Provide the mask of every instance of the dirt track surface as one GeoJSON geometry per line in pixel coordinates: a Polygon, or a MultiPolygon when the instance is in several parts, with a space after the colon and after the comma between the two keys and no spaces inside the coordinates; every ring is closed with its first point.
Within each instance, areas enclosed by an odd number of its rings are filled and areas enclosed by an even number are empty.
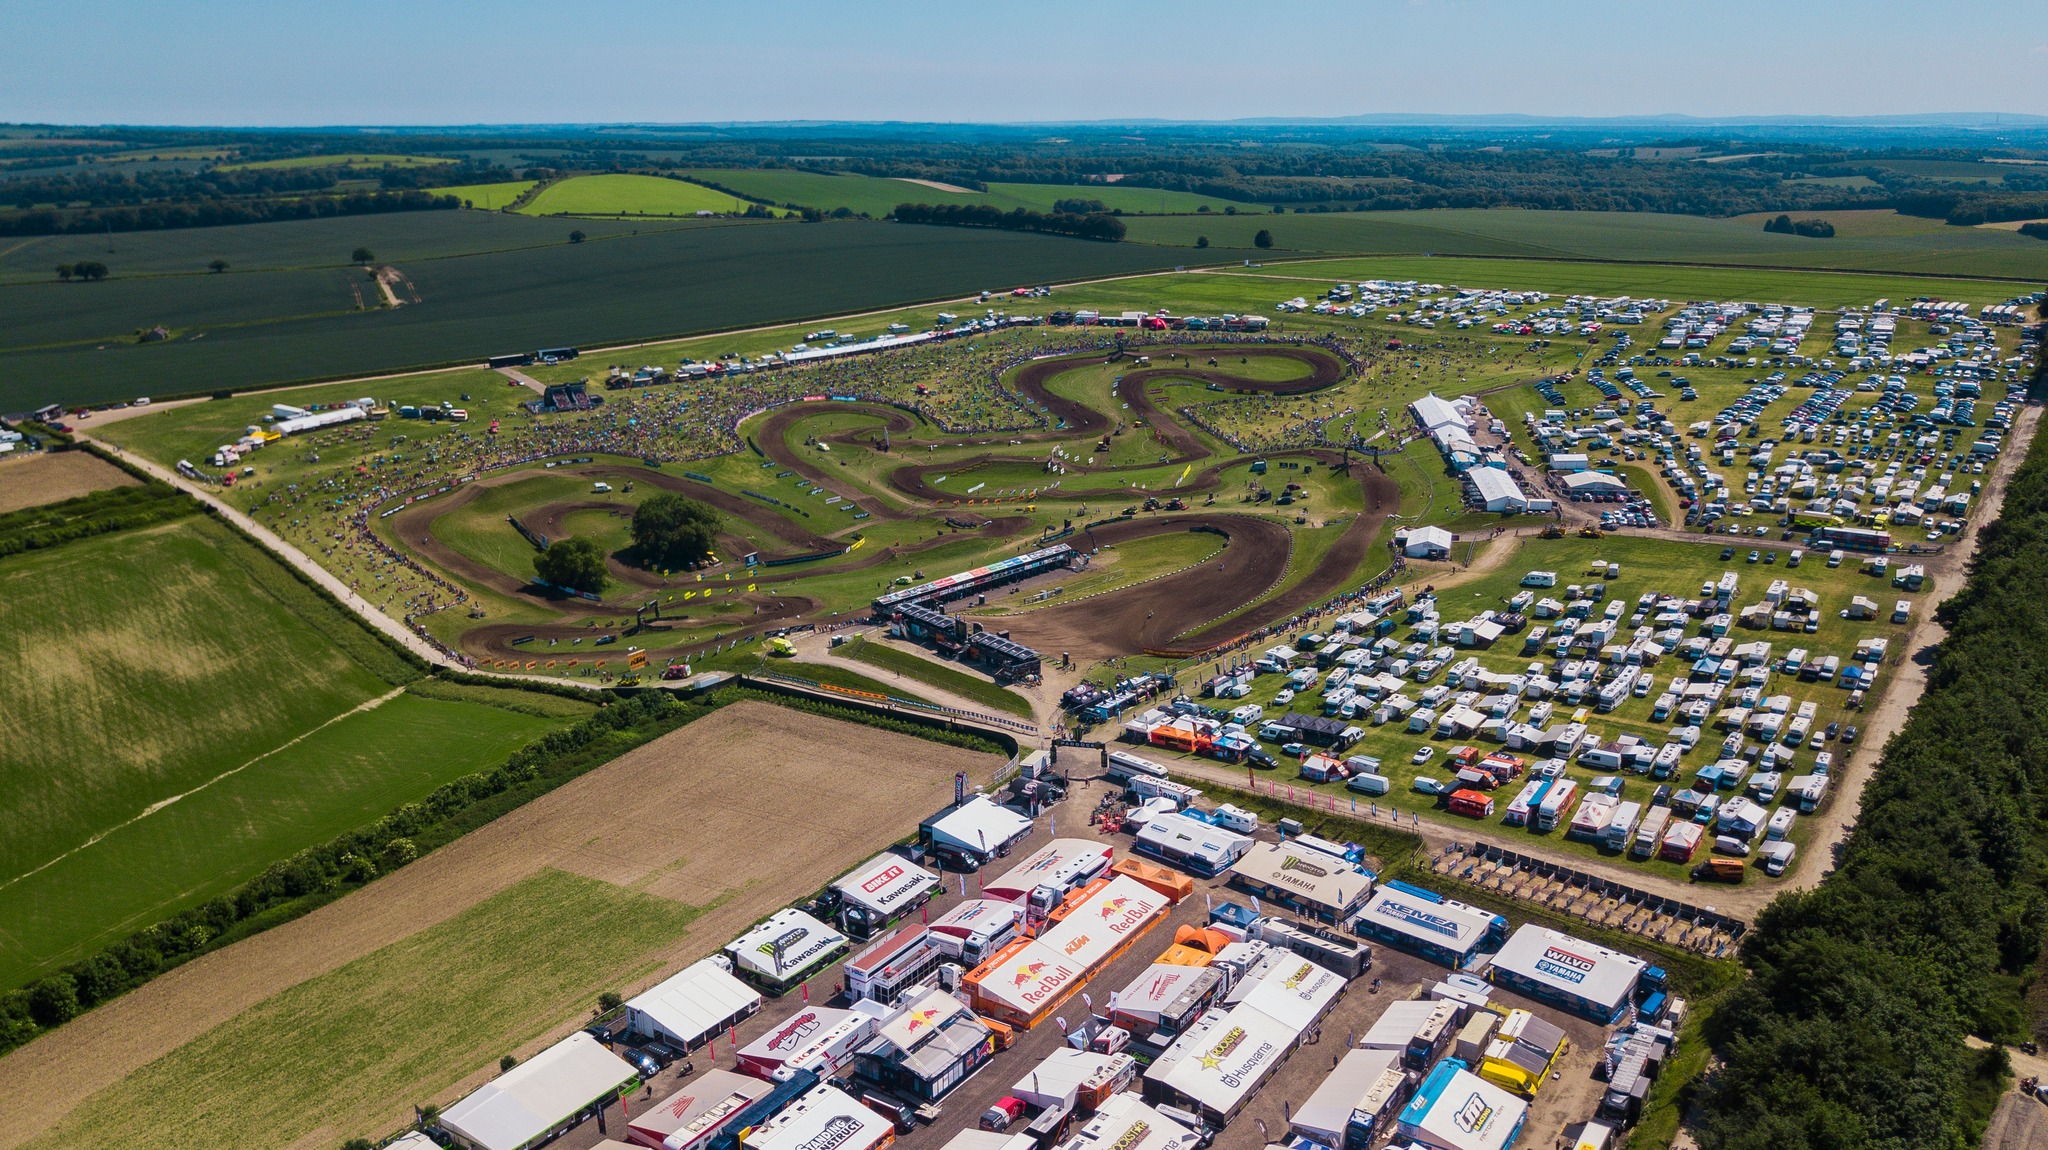
{"type": "Polygon", "coordinates": [[[53,503],[106,489],[137,485],[138,481],[124,471],[86,451],[73,450],[60,452],[40,452],[15,459],[0,459],[0,514],[53,503]]]}
{"type": "MultiPolygon", "coordinates": [[[[318,911],[187,964],[0,1059],[0,1149],[27,1142],[125,1076],[265,999],[441,921],[547,867],[563,870],[709,909],[675,942],[633,964],[656,971],[617,988],[630,995],[728,941],[756,919],[809,893],[904,833],[947,801],[957,769],[985,783],[1000,759],[756,702],[741,702],[640,748],[318,911]],[[746,827],[760,815],[755,797],[769,788],[813,799],[780,809],[776,866],[751,866],[754,847],[740,838],[705,837],[704,827],[746,827]]],[[[346,1131],[393,1129],[411,1117],[410,1104],[434,1093],[425,1088],[384,1099],[375,1112],[321,1115],[334,1126],[316,1144],[335,1145],[346,1131]]],[[[584,1003],[608,982],[561,1004],[561,1025],[516,1055],[523,1058],[582,1024],[584,1003]]],[[[494,1065],[436,1100],[445,1104],[495,1073],[494,1065]]],[[[476,1050],[479,1066],[504,1052],[476,1050]]]]}
{"type": "Polygon", "coordinates": [[[1183,572],[1065,606],[1044,608],[1002,617],[999,625],[1019,641],[1047,653],[1069,653],[1084,661],[1167,645],[1181,632],[1204,625],[1270,588],[1285,572],[1289,554],[1288,529],[1272,520],[1240,515],[1178,514],[1158,519],[1136,520],[1099,528],[1082,537],[1076,545],[1106,545],[1208,525],[1228,534],[1229,544],[1220,554],[1183,572]]]}

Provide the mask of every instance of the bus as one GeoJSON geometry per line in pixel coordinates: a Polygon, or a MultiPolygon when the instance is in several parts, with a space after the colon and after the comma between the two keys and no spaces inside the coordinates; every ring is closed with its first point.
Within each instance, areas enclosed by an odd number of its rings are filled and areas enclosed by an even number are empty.
{"type": "Polygon", "coordinates": [[[1460,789],[1448,797],[1448,808],[1451,813],[1477,818],[1491,817],[1495,809],[1495,802],[1488,794],[1468,789],[1460,789]]]}

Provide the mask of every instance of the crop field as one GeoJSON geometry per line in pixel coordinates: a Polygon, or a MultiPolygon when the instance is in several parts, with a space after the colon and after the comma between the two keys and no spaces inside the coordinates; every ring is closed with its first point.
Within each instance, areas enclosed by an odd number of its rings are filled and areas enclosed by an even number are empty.
{"type": "MultiPolygon", "coordinates": [[[[546,246],[399,263],[421,294],[420,304],[354,312],[341,268],[322,268],[139,283],[0,285],[0,342],[39,350],[0,350],[0,407],[12,409],[48,401],[87,402],[133,395],[135,378],[149,378],[154,396],[376,372],[423,364],[478,361],[490,354],[542,345],[614,342],[851,312],[925,299],[952,298],[987,287],[1133,273],[1171,265],[1184,257],[1149,246],[1101,243],[1018,233],[873,223],[676,225],[621,235],[631,223],[590,224],[594,239],[571,245],[564,220],[529,222],[561,236],[546,246]],[[167,342],[135,343],[133,330],[180,317],[196,326],[167,342]],[[106,341],[48,349],[55,337],[28,323],[27,317],[49,317],[68,338],[106,341]]],[[[506,213],[418,213],[502,222],[506,213]]]]}
{"type": "Polygon", "coordinates": [[[523,1057],[585,1022],[600,991],[632,993],[712,950],[767,913],[815,890],[851,864],[913,830],[916,818],[949,796],[956,769],[984,783],[1002,759],[757,703],[740,701],[625,755],[331,905],[167,975],[0,1061],[0,1146],[49,1149],[103,1145],[114,1128],[163,1146],[228,1150],[379,1136],[410,1120],[414,1103],[447,1104],[488,1077],[504,1053],[523,1057]],[[786,848],[772,872],[739,865],[744,857],[701,835],[701,828],[751,818],[763,787],[811,799],[785,811],[786,848]],[[638,804],[634,820],[616,819],[622,795],[638,804]]]}
{"type": "Polygon", "coordinates": [[[112,487],[131,486],[138,482],[131,475],[87,452],[70,451],[58,453],[41,453],[27,458],[0,461],[0,514],[56,502],[112,487]]]}
{"type": "Polygon", "coordinates": [[[902,203],[985,204],[1008,210],[1019,207],[1049,213],[1059,199],[1100,200],[1106,210],[1118,210],[1127,214],[1221,212],[1228,206],[1244,206],[1234,201],[1190,193],[1104,184],[1048,185],[994,182],[986,193],[946,191],[909,180],[792,171],[727,169],[693,171],[688,176],[776,205],[793,204],[829,212],[839,208],[880,218],[902,203]]]}
{"type": "Polygon", "coordinates": [[[430,188],[424,190],[437,195],[452,195],[463,201],[465,206],[479,210],[497,210],[505,208],[539,181],[533,180],[516,180],[498,183],[430,188]]]}
{"type": "Polygon", "coordinates": [[[339,609],[319,599],[250,545],[207,519],[103,536],[0,560],[0,649],[10,670],[0,737],[9,746],[37,746],[36,756],[6,758],[0,794],[0,984],[10,985],[245,879],[276,859],[373,817],[454,777],[493,764],[551,724],[491,706],[400,697],[353,715],[415,675],[339,609]]]}
{"type": "Polygon", "coordinates": [[[526,215],[615,216],[694,216],[697,212],[734,213],[744,211],[749,204],[733,196],[681,180],[634,174],[604,174],[572,177],[550,185],[519,210],[526,215]]]}

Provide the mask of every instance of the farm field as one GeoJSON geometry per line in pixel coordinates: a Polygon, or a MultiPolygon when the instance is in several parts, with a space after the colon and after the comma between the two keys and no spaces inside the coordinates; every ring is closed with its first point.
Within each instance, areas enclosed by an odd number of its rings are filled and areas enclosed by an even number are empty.
{"type": "MultiPolygon", "coordinates": [[[[85,402],[126,397],[145,376],[155,396],[462,362],[532,345],[597,344],[845,313],[927,299],[954,298],[986,287],[1134,273],[1171,265],[1184,257],[1143,245],[1109,244],[1017,233],[874,223],[686,225],[568,245],[563,221],[546,221],[563,239],[547,246],[398,264],[417,286],[421,304],[354,312],[339,268],[143,283],[0,285],[0,307],[24,319],[0,326],[0,339],[11,345],[52,342],[24,317],[49,316],[72,339],[108,339],[103,351],[92,345],[0,353],[0,409],[53,400],[85,402]],[[199,326],[166,343],[116,341],[137,327],[164,322],[172,312],[199,326]]],[[[484,221],[509,219],[503,212],[456,214],[484,221]]]]}
{"type": "Polygon", "coordinates": [[[498,183],[428,188],[424,190],[434,194],[454,196],[463,201],[465,207],[477,210],[497,210],[504,209],[538,182],[534,180],[516,180],[498,183]]]}
{"type": "Polygon", "coordinates": [[[717,947],[763,915],[809,893],[902,834],[949,796],[956,769],[984,783],[1002,759],[753,702],[737,702],[620,758],[324,908],[179,969],[0,1060],[0,1147],[103,1146],[111,1128],[166,1146],[230,1150],[381,1135],[410,1120],[413,1103],[449,1103],[493,1073],[500,1054],[524,1056],[582,1024],[601,990],[631,994],[717,947]],[[809,797],[783,815],[786,839],[770,871],[739,865],[741,857],[702,838],[699,828],[749,818],[762,787],[809,797]],[[613,819],[624,796],[639,812],[629,823],[613,819]],[[401,1018],[436,1019],[446,1025],[393,1025],[401,1018]],[[263,1120],[219,1121],[234,1112],[263,1120]]]}
{"type": "Polygon", "coordinates": [[[634,174],[604,174],[571,177],[548,186],[519,210],[523,214],[538,216],[560,215],[579,216],[693,216],[696,212],[734,213],[744,211],[748,203],[733,196],[681,180],[634,174]]]}
{"type": "Polygon", "coordinates": [[[424,167],[457,163],[453,158],[405,155],[401,154],[347,153],[343,154],[325,154],[224,165],[223,170],[248,170],[303,169],[346,166],[369,167],[424,167]]]}
{"type": "Polygon", "coordinates": [[[108,488],[135,485],[138,481],[126,472],[86,452],[37,453],[26,458],[0,460],[0,514],[56,502],[108,488]]]}
{"type": "Polygon", "coordinates": [[[0,985],[18,985],[53,967],[82,959],[109,942],[236,887],[278,859],[366,824],[456,778],[489,769],[558,723],[477,702],[447,701],[398,692],[367,710],[351,712],[185,792],[173,803],[99,833],[105,834],[32,874],[11,873],[0,901],[0,985]]]}
{"type": "Polygon", "coordinates": [[[1984,229],[1954,227],[1937,233],[1842,236],[1827,240],[1769,234],[1745,222],[1678,215],[1524,210],[1449,209],[1421,211],[1269,215],[1141,217],[1127,220],[1128,241],[1183,247],[1206,235],[1216,247],[1248,247],[1258,229],[1272,232],[1275,257],[1295,252],[1342,252],[1703,263],[2048,280],[2048,246],[2016,235],[1986,240],[1984,229]]]}
{"type": "Polygon", "coordinates": [[[959,204],[985,204],[1007,210],[1019,207],[1049,213],[1059,199],[1089,199],[1101,201],[1106,209],[1128,213],[1194,213],[1204,208],[1220,214],[1226,206],[1245,206],[1235,201],[1191,193],[1103,184],[1049,185],[990,182],[988,192],[950,192],[910,180],[794,171],[725,169],[688,172],[689,177],[776,205],[795,204],[828,212],[839,208],[880,218],[902,203],[959,204]]]}
{"type": "MultiPolygon", "coordinates": [[[[568,228],[560,223],[500,212],[438,210],[231,226],[77,236],[10,237],[0,242],[0,284],[28,283],[39,286],[52,283],[54,264],[93,259],[108,264],[113,279],[89,287],[107,287],[121,279],[146,276],[211,276],[207,265],[215,258],[227,260],[231,269],[219,278],[240,279],[245,272],[348,267],[356,247],[369,247],[380,261],[394,263],[566,244],[568,228]]],[[[582,227],[592,238],[649,229],[686,229],[700,225],[681,221],[650,221],[644,225],[593,221],[582,227]]],[[[125,331],[144,321],[123,317],[112,330],[125,331]]],[[[162,285],[165,298],[174,299],[184,286],[162,285]]]]}
{"type": "Polygon", "coordinates": [[[0,641],[9,705],[0,716],[0,737],[9,746],[38,746],[38,755],[6,759],[0,778],[0,984],[14,985],[126,932],[226,889],[279,858],[370,819],[463,773],[494,764],[552,723],[484,705],[387,696],[418,675],[339,608],[319,598],[254,547],[208,519],[192,519],[91,538],[0,560],[0,641]],[[382,698],[382,707],[350,713],[382,698]]]}

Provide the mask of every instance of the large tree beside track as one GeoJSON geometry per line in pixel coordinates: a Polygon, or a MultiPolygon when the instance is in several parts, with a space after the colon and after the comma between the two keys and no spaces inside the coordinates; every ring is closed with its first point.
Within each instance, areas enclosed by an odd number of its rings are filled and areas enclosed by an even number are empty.
{"type": "Polygon", "coordinates": [[[643,502],[632,517],[631,534],[637,559],[647,567],[659,570],[676,570],[701,561],[711,554],[721,522],[718,512],[708,505],[676,493],[662,493],[643,502]]]}
{"type": "Polygon", "coordinates": [[[534,557],[535,570],[540,579],[556,586],[594,594],[601,592],[609,581],[603,551],[591,540],[579,538],[555,540],[543,551],[534,557]]]}

